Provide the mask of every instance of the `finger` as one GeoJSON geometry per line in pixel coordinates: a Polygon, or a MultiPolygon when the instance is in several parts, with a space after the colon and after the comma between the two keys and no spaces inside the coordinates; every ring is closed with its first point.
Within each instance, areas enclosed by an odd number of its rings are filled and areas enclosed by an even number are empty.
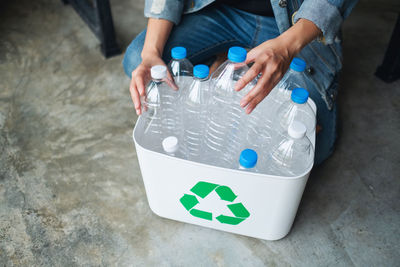
{"type": "Polygon", "coordinates": [[[257,54],[253,48],[252,50],[250,50],[247,54],[245,62],[247,64],[251,64],[249,63],[254,62],[257,57],[257,55],[255,54],[257,54]]]}
{"type": "Polygon", "coordinates": [[[267,72],[265,72],[258,81],[256,86],[245,96],[244,96],[240,102],[241,107],[246,107],[252,100],[260,94],[263,95],[262,93],[264,93],[264,97],[271,91],[270,87],[271,87],[270,83],[271,79],[271,75],[267,72]]]}
{"type": "Polygon", "coordinates": [[[257,106],[266,96],[267,94],[264,92],[262,92],[262,93],[258,95],[254,98],[252,100],[247,106],[245,112],[248,114],[250,114],[257,106]]]}
{"type": "Polygon", "coordinates": [[[236,91],[240,91],[243,88],[250,82],[255,79],[262,69],[262,65],[256,62],[253,65],[243,76],[235,85],[235,89],[236,91]]]}
{"type": "Polygon", "coordinates": [[[167,71],[167,79],[166,81],[167,83],[172,89],[177,90],[179,89],[175,82],[174,78],[173,77],[169,71],[168,69],[167,71]]]}
{"type": "Polygon", "coordinates": [[[131,80],[130,89],[130,93],[137,115],[141,115],[141,110],[140,97],[136,87],[136,84],[134,79],[131,80]]]}

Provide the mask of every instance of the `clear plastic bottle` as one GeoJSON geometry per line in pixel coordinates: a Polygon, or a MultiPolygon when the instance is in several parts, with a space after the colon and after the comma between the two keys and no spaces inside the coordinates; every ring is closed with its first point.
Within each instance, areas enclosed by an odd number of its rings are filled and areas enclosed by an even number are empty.
{"type": "Polygon", "coordinates": [[[161,96],[161,92],[163,89],[163,87],[167,87],[164,81],[166,77],[166,67],[164,66],[158,65],[151,68],[151,80],[146,88],[146,95],[141,98],[142,112],[141,118],[145,120],[144,137],[143,143],[147,148],[155,150],[160,151],[159,145],[162,140],[162,125],[161,96]]]}
{"type": "Polygon", "coordinates": [[[309,95],[308,91],[303,88],[296,88],[292,90],[291,99],[285,102],[281,105],[277,111],[276,120],[274,124],[278,132],[286,131],[286,130],[293,121],[297,121],[302,123],[306,126],[307,134],[311,134],[314,132],[316,124],[316,116],[312,108],[307,102],[309,95]]]}
{"type": "Polygon", "coordinates": [[[273,125],[273,114],[269,114],[269,107],[271,102],[265,99],[259,103],[255,109],[249,114],[243,115],[242,125],[245,127],[244,132],[243,142],[241,148],[243,149],[249,147],[261,153],[261,150],[268,149],[271,142],[272,137],[274,136],[275,132],[273,125]]]}
{"type": "Polygon", "coordinates": [[[234,87],[236,83],[249,69],[245,62],[247,54],[246,49],[239,47],[231,47],[228,52],[228,60],[221,65],[217,69],[213,74],[210,83],[210,92],[211,96],[208,111],[208,119],[205,134],[204,145],[207,156],[205,157],[210,164],[225,167],[232,167],[232,163],[235,162],[240,152],[240,147],[243,136],[243,127],[241,124],[244,111],[240,106],[240,100],[256,83],[251,82],[239,92],[234,91],[234,87]]]}
{"type": "Polygon", "coordinates": [[[196,65],[193,70],[194,76],[191,85],[185,90],[181,96],[181,104],[183,107],[182,117],[183,127],[183,147],[188,159],[195,161],[201,161],[203,157],[201,157],[202,149],[202,145],[207,109],[207,99],[206,94],[208,89],[209,83],[208,84],[209,67],[205,65],[196,65]]]}
{"type": "MultiPolygon", "coordinates": [[[[290,96],[291,92],[294,88],[306,86],[304,71],[306,67],[306,62],[299,58],[294,58],[291,63],[290,68],[279,83],[273,90],[268,97],[267,97],[254,109],[252,113],[245,117],[243,124],[247,126],[245,131],[246,131],[245,137],[243,138],[244,144],[242,147],[250,146],[255,149],[259,149],[263,150],[268,149],[272,139],[277,132],[273,126],[277,110],[285,101],[290,100],[290,96]]],[[[260,74],[256,77],[259,78],[260,74]]]]}
{"type": "Polygon", "coordinates": [[[187,87],[190,84],[193,71],[193,66],[190,61],[186,58],[187,54],[186,48],[177,46],[171,49],[171,56],[172,58],[168,65],[169,70],[181,92],[183,92],[187,87]]]}
{"type": "MultiPolygon", "coordinates": [[[[161,102],[162,116],[162,126],[163,136],[178,136],[180,139],[182,134],[181,119],[180,121],[181,108],[179,100],[179,91],[173,89],[165,83],[166,86],[162,86],[160,92],[161,102]]],[[[166,72],[166,68],[163,66],[165,69],[166,72]]]]}
{"type": "Polygon", "coordinates": [[[304,72],[306,68],[306,62],[300,58],[295,57],[292,61],[289,69],[279,83],[275,87],[272,94],[273,101],[277,104],[276,107],[280,106],[284,102],[290,99],[291,91],[296,88],[307,88],[306,79],[307,79],[304,72]]]}
{"type": "Polygon", "coordinates": [[[312,167],[314,156],[314,152],[313,147],[310,141],[306,136],[306,126],[302,123],[297,121],[293,121],[288,128],[287,132],[276,137],[275,143],[265,158],[266,163],[262,164],[263,168],[262,172],[270,175],[289,176],[297,176],[302,174],[312,167]]]}
{"type": "Polygon", "coordinates": [[[258,158],[257,152],[251,149],[245,149],[240,153],[239,162],[239,167],[237,167],[241,170],[244,170],[253,172],[257,172],[256,166],[258,158]]]}

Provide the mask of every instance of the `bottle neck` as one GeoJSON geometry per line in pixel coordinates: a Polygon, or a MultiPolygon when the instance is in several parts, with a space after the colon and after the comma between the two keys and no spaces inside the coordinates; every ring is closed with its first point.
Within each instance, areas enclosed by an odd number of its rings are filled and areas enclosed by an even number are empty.
{"type": "Polygon", "coordinates": [[[245,62],[246,61],[240,62],[235,62],[228,59],[228,62],[232,64],[236,64],[240,66],[245,65],[246,65],[245,62]]]}
{"type": "Polygon", "coordinates": [[[248,170],[253,169],[253,167],[249,168],[245,167],[240,164],[239,165],[239,169],[244,170],[248,170]]]}
{"type": "Polygon", "coordinates": [[[292,103],[297,106],[303,106],[308,102],[300,103],[294,102],[292,99],[292,103]]]}
{"type": "Polygon", "coordinates": [[[162,80],[165,78],[159,79],[152,78],[152,80],[153,82],[158,84],[164,81],[162,80]]]}
{"type": "Polygon", "coordinates": [[[208,77],[203,78],[199,78],[194,76],[193,79],[198,82],[204,82],[208,80],[208,77]]]}
{"type": "Polygon", "coordinates": [[[300,137],[294,137],[292,136],[288,133],[289,138],[295,142],[297,142],[302,139],[303,139],[305,135],[304,135],[300,137]]]}
{"type": "Polygon", "coordinates": [[[296,75],[299,75],[304,74],[304,70],[302,71],[295,70],[290,68],[290,72],[291,72],[296,75]]]}

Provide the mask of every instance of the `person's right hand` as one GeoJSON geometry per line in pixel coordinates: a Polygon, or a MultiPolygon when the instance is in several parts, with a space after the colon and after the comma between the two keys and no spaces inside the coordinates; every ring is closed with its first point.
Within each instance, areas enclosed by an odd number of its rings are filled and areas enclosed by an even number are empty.
{"type": "MultiPolygon", "coordinates": [[[[131,97],[136,111],[137,115],[141,115],[142,112],[141,107],[141,103],[140,98],[145,96],[146,91],[145,87],[151,78],[151,73],[150,71],[152,66],[159,65],[166,65],[162,59],[157,55],[149,55],[147,56],[142,56],[142,61],[132,73],[131,77],[130,90],[131,97]]],[[[169,80],[172,81],[174,80],[168,70],[167,75],[169,80]]],[[[176,84],[172,84],[173,89],[177,89],[176,84]]]]}

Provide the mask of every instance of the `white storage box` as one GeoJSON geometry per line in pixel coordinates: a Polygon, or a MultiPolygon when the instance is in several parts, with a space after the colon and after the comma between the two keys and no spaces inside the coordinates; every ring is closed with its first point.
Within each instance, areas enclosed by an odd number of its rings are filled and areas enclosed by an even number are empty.
{"type": "MultiPolygon", "coordinates": [[[[145,149],[141,144],[143,133],[143,121],[139,118],[133,131],[133,135],[140,167],[150,208],[156,214],[162,217],[193,224],[243,235],[269,240],[276,240],[285,237],[291,229],[311,168],[298,177],[284,177],[253,173],[237,170],[226,169],[185,160],[145,149]]],[[[315,131],[310,139],[315,145],[315,131]]],[[[311,105],[315,111],[315,104],[309,99],[311,105]]]]}

